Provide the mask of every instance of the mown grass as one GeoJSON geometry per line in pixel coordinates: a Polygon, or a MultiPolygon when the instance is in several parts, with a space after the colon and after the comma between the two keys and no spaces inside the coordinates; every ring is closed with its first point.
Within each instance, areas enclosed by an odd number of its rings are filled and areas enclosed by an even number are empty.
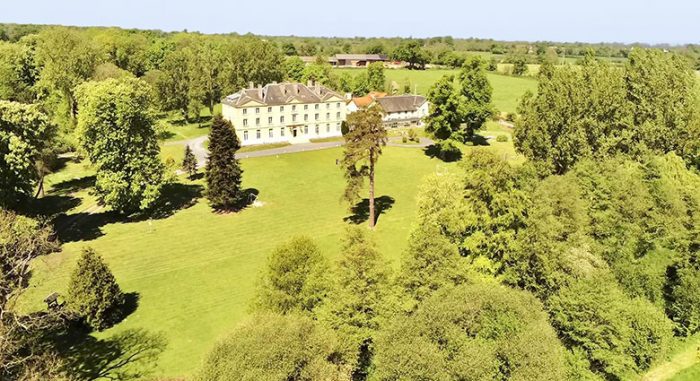
{"type": "MultiPolygon", "coordinates": [[[[502,112],[515,112],[518,104],[519,100],[526,91],[536,91],[537,83],[536,79],[525,77],[515,77],[492,73],[488,73],[488,78],[493,88],[493,101],[496,108],[502,112]]],[[[411,83],[412,91],[422,95],[426,95],[433,84],[445,75],[456,75],[458,70],[439,69],[421,70],[393,69],[385,69],[385,75],[388,81],[394,81],[402,88],[407,79],[411,83]]],[[[353,75],[357,75],[360,71],[366,69],[335,69],[337,73],[347,72],[353,75]]]]}

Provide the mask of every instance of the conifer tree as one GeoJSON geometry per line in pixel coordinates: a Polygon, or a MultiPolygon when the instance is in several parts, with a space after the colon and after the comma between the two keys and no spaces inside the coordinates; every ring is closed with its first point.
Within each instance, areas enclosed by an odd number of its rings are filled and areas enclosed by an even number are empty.
{"type": "Polygon", "coordinates": [[[188,144],[185,149],[184,158],[182,164],[182,170],[186,172],[191,179],[197,172],[197,160],[188,144]]]}
{"type": "Polygon", "coordinates": [[[213,120],[209,138],[209,148],[210,152],[206,166],[207,196],[213,208],[219,210],[231,210],[240,205],[241,197],[241,184],[243,171],[235,155],[240,146],[239,140],[231,123],[220,115],[216,115],[213,120]]]}
{"type": "Polygon", "coordinates": [[[355,365],[354,379],[362,378],[365,374],[370,363],[373,352],[373,340],[380,327],[380,318],[390,307],[391,303],[388,267],[378,251],[374,242],[368,235],[367,231],[360,227],[354,226],[348,228],[344,242],[338,268],[336,288],[331,296],[326,314],[321,317],[334,329],[338,331],[345,343],[350,346],[347,350],[357,353],[357,359],[355,365]]]}
{"type": "Polygon", "coordinates": [[[114,324],[118,318],[119,310],[124,302],[124,296],[108,266],[92,248],[84,250],[70,279],[66,301],[69,309],[84,319],[88,325],[97,330],[102,330],[114,324]]]}

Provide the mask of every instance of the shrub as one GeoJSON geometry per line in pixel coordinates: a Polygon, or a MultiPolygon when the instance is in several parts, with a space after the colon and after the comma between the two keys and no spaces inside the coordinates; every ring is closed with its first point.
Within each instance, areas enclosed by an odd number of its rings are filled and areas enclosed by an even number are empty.
{"type": "Polygon", "coordinates": [[[497,135],[496,140],[498,142],[506,142],[508,141],[508,137],[509,136],[501,134],[503,135],[497,135]]]}
{"type": "Polygon", "coordinates": [[[338,349],[338,341],[333,331],[324,328],[310,318],[293,315],[262,314],[254,316],[242,324],[227,338],[216,345],[206,358],[197,379],[203,381],[224,381],[230,380],[253,381],[304,380],[350,380],[350,368],[342,364],[343,354],[338,349]]]}
{"type": "Polygon", "coordinates": [[[408,143],[408,139],[409,140],[407,136],[405,135],[403,135],[402,138],[402,143],[408,143]]]}
{"type": "Polygon", "coordinates": [[[76,268],[71,275],[66,301],[69,309],[84,319],[87,324],[97,330],[103,330],[118,321],[120,310],[124,303],[124,296],[111,271],[99,255],[93,249],[87,248],[83,253],[77,264],[76,268]]]}
{"type": "Polygon", "coordinates": [[[700,259],[689,256],[675,271],[676,273],[673,280],[670,305],[669,311],[672,318],[677,324],[679,333],[683,335],[689,335],[694,333],[700,331],[700,259]]]}
{"type": "Polygon", "coordinates": [[[419,142],[419,138],[417,132],[413,129],[409,129],[408,132],[408,138],[410,141],[419,142]]]}

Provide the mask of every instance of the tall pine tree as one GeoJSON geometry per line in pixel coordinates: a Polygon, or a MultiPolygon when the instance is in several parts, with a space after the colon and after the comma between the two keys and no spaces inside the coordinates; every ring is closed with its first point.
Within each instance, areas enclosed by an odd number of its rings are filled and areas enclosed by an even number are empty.
{"type": "Polygon", "coordinates": [[[236,151],[240,148],[240,142],[231,123],[220,115],[216,115],[213,120],[209,138],[209,148],[210,152],[206,166],[207,196],[213,208],[219,210],[232,210],[240,205],[242,193],[241,184],[243,171],[235,155],[236,151]]]}
{"type": "Polygon", "coordinates": [[[192,151],[189,145],[186,145],[182,166],[182,170],[187,173],[191,179],[197,172],[197,160],[192,151]]]}

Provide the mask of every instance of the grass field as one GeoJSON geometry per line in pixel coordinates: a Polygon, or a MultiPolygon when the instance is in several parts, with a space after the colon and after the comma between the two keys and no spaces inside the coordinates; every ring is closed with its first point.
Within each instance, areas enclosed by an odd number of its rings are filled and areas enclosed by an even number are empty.
{"type": "MultiPolygon", "coordinates": [[[[493,102],[497,109],[502,112],[515,112],[519,100],[527,90],[536,91],[537,85],[537,81],[532,78],[521,78],[492,73],[488,73],[488,78],[493,88],[493,102]]],[[[426,95],[431,85],[445,75],[452,74],[457,74],[458,70],[435,69],[427,70],[388,69],[384,72],[388,81],[395,81],[401,87],[408,79],[417,93],[422,95],[426,95]]],[[[344,72],[348,72],[354,75],[365,69],[334,69],[339,73],[344,72]]]]}
{"type": "MultiPolygon", "coordinates": [[[[64,292],[70,273],[81,250],[90,245],[107,260],[124,292],[138,294],[138,308],[121,323],[107,331],[93,335],[95,339],[107,341],[122,332],[137,328],[164,335],[168,343],[158,362],[154,376],[188,375],[197,369],[203,356],[217,339],[227,334],[246,314],[259,272],[274,247],[295,235],[305,234],[315,239],[329,259],[337,257],[346,218],[353,215],[339,200],[343,187],[342,173],[334,161],[342,155],[340,148],[243,160],[245,187],[256,189],[263,206],[232,214],[214,214],[201,196],[202,180],[192,182],[182,179],[171,193],[171,209],[164,218],[138,221],[123,220],[107,212],[86,213],[96,202],[89,192],[92,170],[81,163],[69,163],[63,170],[46,179],[50,197],[71,199],[67,220],[77,216],[75,228],[66,228],[58,235],[64,243],[63,251],[35,261],[35,271],[23,309],[32,310],[43,308],[42,299],[52,291],[64,292]]],[[[426,175],[454,167],[454,163],[445,163],[429,158],[418,148],[387,147],[377,168],[377,194],[386,206],[379,218],[375,236],[382,254],[397,268],[414,219],[418,186],[426,175]]],[[[512,153],[512,143],[494,143],[486,149],[512,153]]],[[[483,134],[509,133],[507,129],[494,123],[483,134]]],[[[354,216],[362,220],[362,212],[354,216]]]]}

